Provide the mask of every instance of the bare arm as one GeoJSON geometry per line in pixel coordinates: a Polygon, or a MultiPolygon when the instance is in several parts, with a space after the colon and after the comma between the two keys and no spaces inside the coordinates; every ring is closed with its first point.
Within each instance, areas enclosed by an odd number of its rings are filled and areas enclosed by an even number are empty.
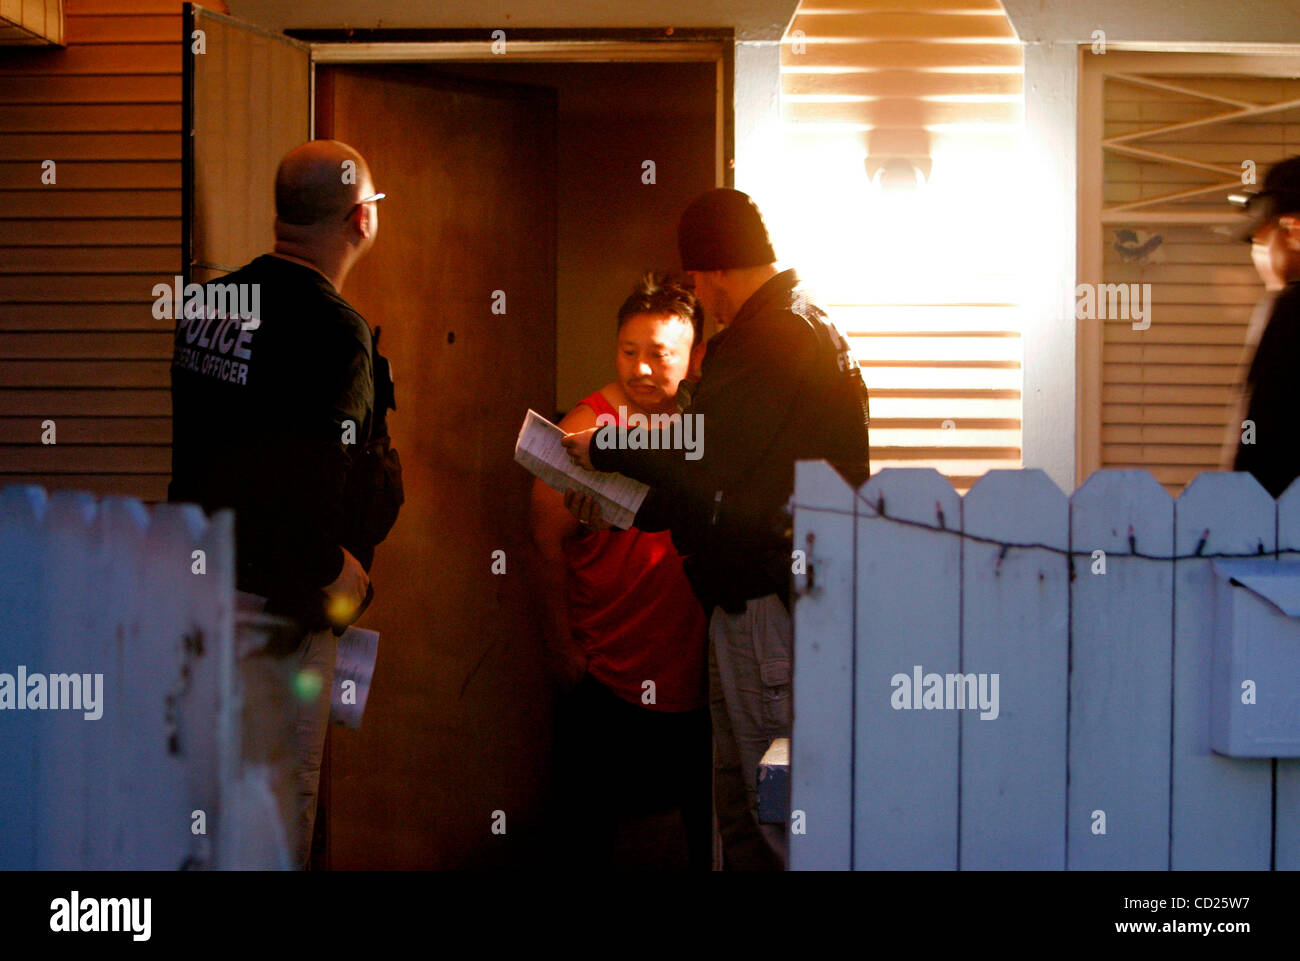
{"type": "MultiPolygon", "coordinates": [[[[548,648],[548,658],[559,682],[565,687],[573,687],[585,672],[585,655],[572,635],[567,606],[567,564],[563,548],[564,542],[580,533],[581,524],[566,507],[562,495],[537,479],[532,490],[530,520],[533,543],[540,557],[536,588],[543,615],[543,626],[548,648]]],[[[558,425],[568,433],[596,425],[596,414],[589,406],[577,405],[558,425]]]]}

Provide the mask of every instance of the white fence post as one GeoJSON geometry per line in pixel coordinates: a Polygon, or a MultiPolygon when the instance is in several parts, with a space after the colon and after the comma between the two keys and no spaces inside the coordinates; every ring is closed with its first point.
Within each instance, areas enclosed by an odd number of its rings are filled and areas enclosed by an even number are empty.
{"type": "MultiPolygon", "coordinates": [[[[11,868],[173,868],[213,866],[220,794],[238,770],[239,730],[233,680],[234,620],[233,516],[224,511],[209,521],[197,507],[163,504],[148,511],[138,501],[65,491],[47,496],[37,487],[12,487],[0,492],[0,608],[6,616],[0,641],[0,673],[15,674],[21,666],[29,676],[77,675],[60,685],[80,701],[80,709],[7,709],[0,713],[0,760],[0,802],[0,866],[11,868]],[[206,815],[206,836],[192,832],[191,814],[198,809],[206,815]],[[193,550],[205,550],[206,573],[194,574],[193,550]]],[[[53,705],[53,684],[48,686],[46,704],[53,705]]]]}
{"type": "MultiPolygon", "coordinates": [[[[88,727],[92,757],[107,758],[119,757],[134,732],[121,707],[120,696],[127,682],[123,672],[131,645],[141,643],[132,613],[142,597],[148,597],[147,585],[141,583],[139,565],[133,561],[144,553],[143,543],[150,521],[148,510],[138,500],[113,496],[100,501],[97,519],[95,568],[99,575],[97,595],[109,653],[105,666],[105,692],[114,692],[120,703],[105,706],[103,718],[88,727]]],[[[97,815],[107,829],[89,832],[84,866],[99,870],[123,866],[127,854],[125,832],[111,827],[128,824],[136,800],[125,764],[100,764],[89,792],[96,798],[97,815]]]]}
{"type": "MultiPolygon", "coordinates": [[[[1241,870],[1269,868],[1272,843],[1272,764],[1266,759],[1225,758],[1211,752],[1209,732],[1210,680],[1215,593],[1210,559],[1193,558],[1174,563],[1174,679],[1171,865],[1173,869],[1241,870]]],[[[1276,503],[1249,473],[1204,473],[1195,478],[1175,503],[1175,548],[1177,554],[1254,553],[1261,548],[1270,557],[1276,550],[1276,503]]]]}
{"type": "Polygon", "coordinates": [[[852,868],[853,760],[854,623],[844,612],[852,610],[855,575],[854,526],[855,492],[827,462],[797,462],[794,511],[794,550],[803,550],[806,572],[801,576],[792,562],[797,593],[794,603],[795,645],[794,701],[797,706],[793,723],[791,758],[792,769],[789,861],[792,870],[843,870],[852,868]]]}
{"type": "Polygon", "coordinates": [[[44,521],[47,550],[43,601],[44,661],[26,665],[29,674],[54,674],[103,675],[103,714],[98,721],[87,721],[80,710],[41,711],[39,719],[37,799],[41,841],[36,866],[41,869],[68,869],[80,866],[101,813],[94,792],[100,764],[95,764],[87,749],[94,736],[91,726],[103,723],[112,709],[110,684],[116,676],[98,607],[103,602],[96,579],[97,532],[95,528],[96,503],[92,494],[58,490],[51,494],[44,521]]]}
{"type": "Polygon", "coordinates": [[[993,470],[985,474],[963,498],[963,530],[969,535],[1054,548],[1013,549],[962,537],[962,646],[960,670],[965,676],[999,677],[996,718],[969,708],[961,712],[961,869],[1059,870],[1065,866],[1068,598],[1069,502],[1042,470],[993,470]]]}
{"type": "MultiPolygon", "coordinates": [[[[858,869],[899,868],[954,869],[958,859],[958,718],[950,711],[893,708],[895,676],[903,675],[910,689],[917,665],[923,674],[955,672],[959,662],[961,546],[959,536],[934,530],[942,523],[947,529],[960,529],[960,499],[947,479],[934,470],[883,469],[862,488],[857,521],[857,649],[855,711],[854,867],[858,869]],[[886,517],[876,516],[881,503],[886,517]],[[911,521],[929,530],[896,521],[911,521]]],[[[921,691],[907,691],[919,706],[921,691]]]]}
{"type": "MultiPolygon", "coordinates": [[[[796,475],[796,549],[812,534],[819,582],[796,605],[794,807],[810,813],[807,838],[792,838],[792,868],[1016,869],[1300,869],[1300,759],[1225,757],[1210,750],[1211,681],[1216,617],[1215,555],[1300,555],[1300,483],[1276,502],[1247,474],[1203,473],[1174,502],[1146,471],[1098,471],[1068,500],[1040,471],[991,471],[961,500],[942,477],[931,470],[883,470],[862,487],[851,512],[847,487],[824,464],[803,464],[796,475]],[[997,676],[998,718],[985,720],[948,686],[997,676]],[[916,671],[947,682],[938,703],[921,703],[916,671]]],[[[1267,678],[1271,716],[1300,717],[1300,678],[1267,678]]]]}
{"type": "MultiPolygon", "coordinates": [[[[1274,867],[1278,870],[1300,870],[1300,758],[1277,759],[1275,771],[1275,810],[1274,867]]],[[[1300,483],[1293,482],[1277,501],[1277,541],[1281,559],[1294,559],[1300,556],[1300,483]]],[[[1277,681],[1290,688],[1282,694],[1290,698],[1290,717],[1300,717],[1300,679],[1280,677],[1277,681]]]]}
{"type": "MultiPolygon", "coordinates": [[[[42,527],[49,501],[43,488],[31,486],[9,486],[0,491],[0,610],[5,618],[0,623],[0,672],[15,673],[19,664],[32,665],[45,663],[42,603],[46,545],[42,527]]],[[[37,760],[40,732],[37,713],[13,710],[0,715],[0,870],[29,869],[37,864],[40,809],[36,788],[38,773],[37,760]]]]}
{"type": "Polygon", "coordinates": [[[1173,562],[1125,556],[1134,553],[1167,558],[1173,557],[1173,501],[1146,470],[1109,470],[1093,473],[1072,498],[1072,543],[1075,552],[1071,610],[1070,797],[1068,820],[1068,868],[1079,870],[1125,869],[1166,870],[1169,863],[1169,801],[1173,562]]]}

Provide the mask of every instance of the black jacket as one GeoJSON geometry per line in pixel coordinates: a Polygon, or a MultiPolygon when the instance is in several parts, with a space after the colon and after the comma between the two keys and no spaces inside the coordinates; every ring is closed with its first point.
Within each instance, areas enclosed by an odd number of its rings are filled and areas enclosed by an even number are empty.
{"type": "Polygon", "coordinates": [[[1297,376],[1300,372],[1300,284],[1290,283],[1276,298],[1270,318],[1261,336],[1247,376],[1248,401],[1246,418],[1254,424],[1254,443],[1239,443],[1233,470],[1250,472],[1273,497],[1279,497],[1300,473],[1300,422],[1297,418],[1297,376]]]}
{"type": "Polygon", "coordinates": [[[268,611],[291,614],[313,629],[325,626],[322,588],[339,576],[347,527],[346,486],[354,450],[371,441],[374,398],[371,331],[361,317],[316,270],[266,254],[212,284],[258,284],[260,305],[256,323],[178,318],[172,371],[173,423],[173,471],[168,500],[198,503],[207,511],[232,507],[236,515],[237,587],[269,598],[268,611]]]}
{"type": "Polygon", "coordinates": [[[352,459],[344,495],[344,525],[341,536],[343,546],[354,555],[366,571],[370,571],[376,546],[384,540],[394,524],[404,500],[401,461],[397,450],[392,447],[387,425],[387,410],[396,409],[395,387],[389,362],[378,350],[381,328],[376,327],[373,336],[374,416],[370,440],[352,449],[352,459]]]}
{"type": "Polygon", "coordinates": [[[793,269],[772,277],[744,303],[731,324],[708,343],[700,379],[682,416],[698,418],[703,428],[702,456],[693,461],[669,447],[671,432],[645,449],[627,449],[624,432],[606,431],[618,437],[618,445],[602,449],[594,442],[590,454],[597,469],[622,472],[654,487],[638,514],[636,524],[644,530],[670,529],[692,585],[707,610],[716,602],[731,610],[742,609],[744,600],[773,593],[788,595],[792,540],[787,504],[793,489],[794,462],[801,459],[827,459],[856,487],[869,477],[867,391],[847,343],[824,312],[802,295],[793,269]]]}

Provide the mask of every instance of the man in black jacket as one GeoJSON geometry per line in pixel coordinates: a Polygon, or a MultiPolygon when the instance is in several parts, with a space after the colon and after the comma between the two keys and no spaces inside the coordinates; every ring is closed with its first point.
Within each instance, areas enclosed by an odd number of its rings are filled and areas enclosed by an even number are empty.
{"type": "Polygon", "coordinates": [[[821,458],[832,462],[855,487],[868,478],[868,395],[847,343],[821,309],[808,301],[793,270],[780,271],[761,215],[748,195],[724,188],[700,195],[684,212],[677,231],[682,265],[693,281],[697,298],[723,329],[708,344],[701,377],[682,416],[696,419],[695,436],[703,438],[702,451],[673,450],[673,433],[630,446],[626,433],[613,426],[566,436],[565,443],[576,462],[595,469],[621,472],[653,486],[635,521],[642,530],[670,529],[693,587],[710,616],[710,696],[715,738],[715,797],[727,869],[782,869],[786,863],[787,827],[757,823],[756,765],[773,738],[790,736],[792,649],[789,587],[792,564],[792,535],[787,503],[792,492],[795,460],[821,458]]]}
{"type": "Polygon", "coordinates": [[[322,751],[330,704],[337,629],[354,620],[370,588],[367,571],[345,544],[354,543],[347,491],[353,452],[368,444],[375,414],[371,331],[339,292],[353,265],[372,247],[377,231],[377,200],[364,158],[338,141],[312,141],[289,152],[280,163],[275,186],[275,251],[208,285],[178,308],[172,374],[173,416],[173,473],[168,500],[198,503],[207,511],[233,507],[236,517],[237,586],[244,606],[293,617],[302,630],[293,656],[298,673],[298,787],[297,864],[305,867],[310,850],[322,751]]]}
{"type": "MultiPolygon", "coordinates": [[[[1249,218],[1238,235],[1252,242],[1252,256],[1268,291],[1256,317],[1268,316],[1248,367],[1243,388],[1244,421],[1235,417],[1228,429],[1241,432],[1233,469],[1250,472],[1273,497],[1279,497],[1300,473],[1300,425],[1296,417],[1296,376],[1300,363],[1300,156],[1275,164],[1266,175],[1262,190],[1250,197],[1247,209],[1249,218]]],[[[1250,352],[1255,330],[1248,331],[1246,351],[1250,352]]]]}

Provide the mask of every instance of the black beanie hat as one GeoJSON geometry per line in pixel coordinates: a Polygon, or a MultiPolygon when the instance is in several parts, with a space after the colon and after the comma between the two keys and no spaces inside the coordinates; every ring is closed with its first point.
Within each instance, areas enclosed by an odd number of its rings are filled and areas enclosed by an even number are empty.
{"type": "Polygon", "coordinates": [[[702,193],[689,205],[679,221],[678,240],[682,269],[703,271],[751,267],[773,263],[776,259],[761,213],[750,197],[744,193],[733,189],[719,188],[702,193]]]}

